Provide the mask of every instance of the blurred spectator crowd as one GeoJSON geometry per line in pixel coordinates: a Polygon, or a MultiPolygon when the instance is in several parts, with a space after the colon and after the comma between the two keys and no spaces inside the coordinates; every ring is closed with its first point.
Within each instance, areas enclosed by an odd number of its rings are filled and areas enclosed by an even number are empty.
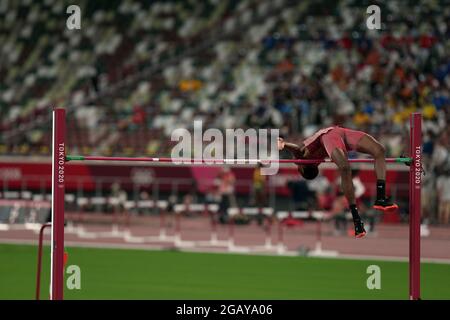
{"type": "MultiPolygon", "coordinates": [[[[81,30],[68,30],[66,8],[74,2],[53,0],[4,0],[0,4],[0,155],[49,155],[51,135],[50,109],[54,106],[66,107],[68,114],[68,147],[71,153],[113,155],[169,155],[174,142],[169,141],[171,132],[180,127],[192,129],[194,120],[203,120],[203,127],[228,128],[279,128],[289,141],[299,142],[317,129],[334,123],[368,132],[385,144],[389,156],[408,154],[409,113],[420,110],[424,117],[424,162],[426,171],[424,197],[429,205],[436,196],[442,200],[449,194],[450,150],[450,8],[445,0],[380,1],[382,30],[368,30],[366,25],[368,1],[358,0],[328,1],[261,0],[153,1],[135,0],[75,1],[82,11],[81,30]]],[[[450,211],[449,205],[442,210],[450,211]]]]}

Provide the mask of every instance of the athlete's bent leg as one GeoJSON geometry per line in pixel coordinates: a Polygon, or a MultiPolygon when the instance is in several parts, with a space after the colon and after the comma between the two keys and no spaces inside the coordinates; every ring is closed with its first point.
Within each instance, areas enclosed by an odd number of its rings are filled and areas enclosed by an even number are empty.
{"type": "Polygon", "coordinates": [[[374,160],[374,167],[377,179],[376,187],[377,193],[377,198],[373,208],[384,211],[389,210],[393,210],[398,208],[398,206],[390,201],[386,196],[385,188],[386,173],[385,150],[384,146],[377,141],[372,136],[365,134],[358,142],[356,145],[356,151],[368,154],[372,156],[374,160]]]}
{"type": "Polygon", "coordinates": [[[386,180],[386,169],[385,154],[385,150],[384,146],[377,141],[371,136],[366,134],[359,140],[356,146],[356,151],[368,154],[372,156],[374,160],[374,167],[377,179],[378,180],[386,180]]]}
{"type": "Polygon", "coordinates": [[[338,168],[341,176],[341,184],[343,192],[348,201],[350,210],[352,214],[353,220],[355,227],[355,236],[358,238],[365,236],[366,232],[357,208],[356,203],[355,196],[354,187],[352,179],[352,175],[350,165],[348,161],[347,154],[345,151],[339,148],[335,148],[331,154],[331,158],[338,168]]]}
{"type": "Polygon", "coordinates": [[[354,186],[352,180],[352,175],[350,165],[348,161],[347,155],[345,151],[336,147],[331,154],[331,158],[338,168],[340,173],[341,179],[341,184],[342,190],[344,194],[347,199],[349,204],[356,204],[355,197],[354,186]]]}

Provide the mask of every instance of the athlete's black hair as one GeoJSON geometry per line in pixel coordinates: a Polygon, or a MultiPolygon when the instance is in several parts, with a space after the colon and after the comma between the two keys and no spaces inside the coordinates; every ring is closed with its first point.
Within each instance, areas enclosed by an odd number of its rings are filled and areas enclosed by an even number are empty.
{"type": "Polygon", "coordinates": [[[316,178],[318,176],[319,172],[319,171],[317,166],[306,165],[302,167],[302,170],[299,170],[301,174],[304,178],[308,180],[312,180],[316,178]]]}

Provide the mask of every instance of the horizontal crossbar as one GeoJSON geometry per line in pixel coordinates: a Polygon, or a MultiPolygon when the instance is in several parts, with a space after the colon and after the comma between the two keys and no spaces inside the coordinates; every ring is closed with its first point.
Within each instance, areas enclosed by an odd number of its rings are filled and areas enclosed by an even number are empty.
{"type": "MultiPolygon", "coordinates": [[[[307,164],[317,164],[329,162],[333,161],[329,159],[208,159],[176,158],[137,157],[116,157],[94,156],[84,156],[68,155],[66,157],[66,161],[128,161],[151,162],[171,163],[196,165],[201,164],[255,164],[284,163],[307,164]]],[[[399,157],[397,158],[386,158],[386,163],[410,163],[412,158],[406,157],[399,157]]],[[[348,159],[349,162],[354,163],[370,163],[374,162],[374,159],[348,159]]]]}

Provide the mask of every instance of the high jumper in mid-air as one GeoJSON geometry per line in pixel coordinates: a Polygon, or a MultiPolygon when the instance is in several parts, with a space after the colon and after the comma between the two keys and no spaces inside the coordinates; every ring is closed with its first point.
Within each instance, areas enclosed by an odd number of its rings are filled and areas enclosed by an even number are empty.
{"type": "MultiPolygon", "coordinates": [[[[366,230],[359,214],[356,202],[352,174],[348,158],[348,151],[355,151],[371,155],[374,161],[374,166],[377,180],[376,185],[377,194],[373,208],[384,211],[393,210],[399,208],[386,197],[385,187],[386,173],[385,147],[370,135],[364,132],[336,126],[331,126],[318,131],[303,141],[301,145],[285,142],[283,138],[278,138],[278,149],[281,150],[285,149],[292,153],[296,159],[317,159],[321,160],[329,157],[337,166],[340,173],[342,190],[348,202],[355,228],[355,238],[363,238],[366,234],[366,230]]],[[[299,173],[306,179],[310,180],[316,178],[319,172],[318,168],[318,164],[307,164],[297,163],[299,173]]]]}

